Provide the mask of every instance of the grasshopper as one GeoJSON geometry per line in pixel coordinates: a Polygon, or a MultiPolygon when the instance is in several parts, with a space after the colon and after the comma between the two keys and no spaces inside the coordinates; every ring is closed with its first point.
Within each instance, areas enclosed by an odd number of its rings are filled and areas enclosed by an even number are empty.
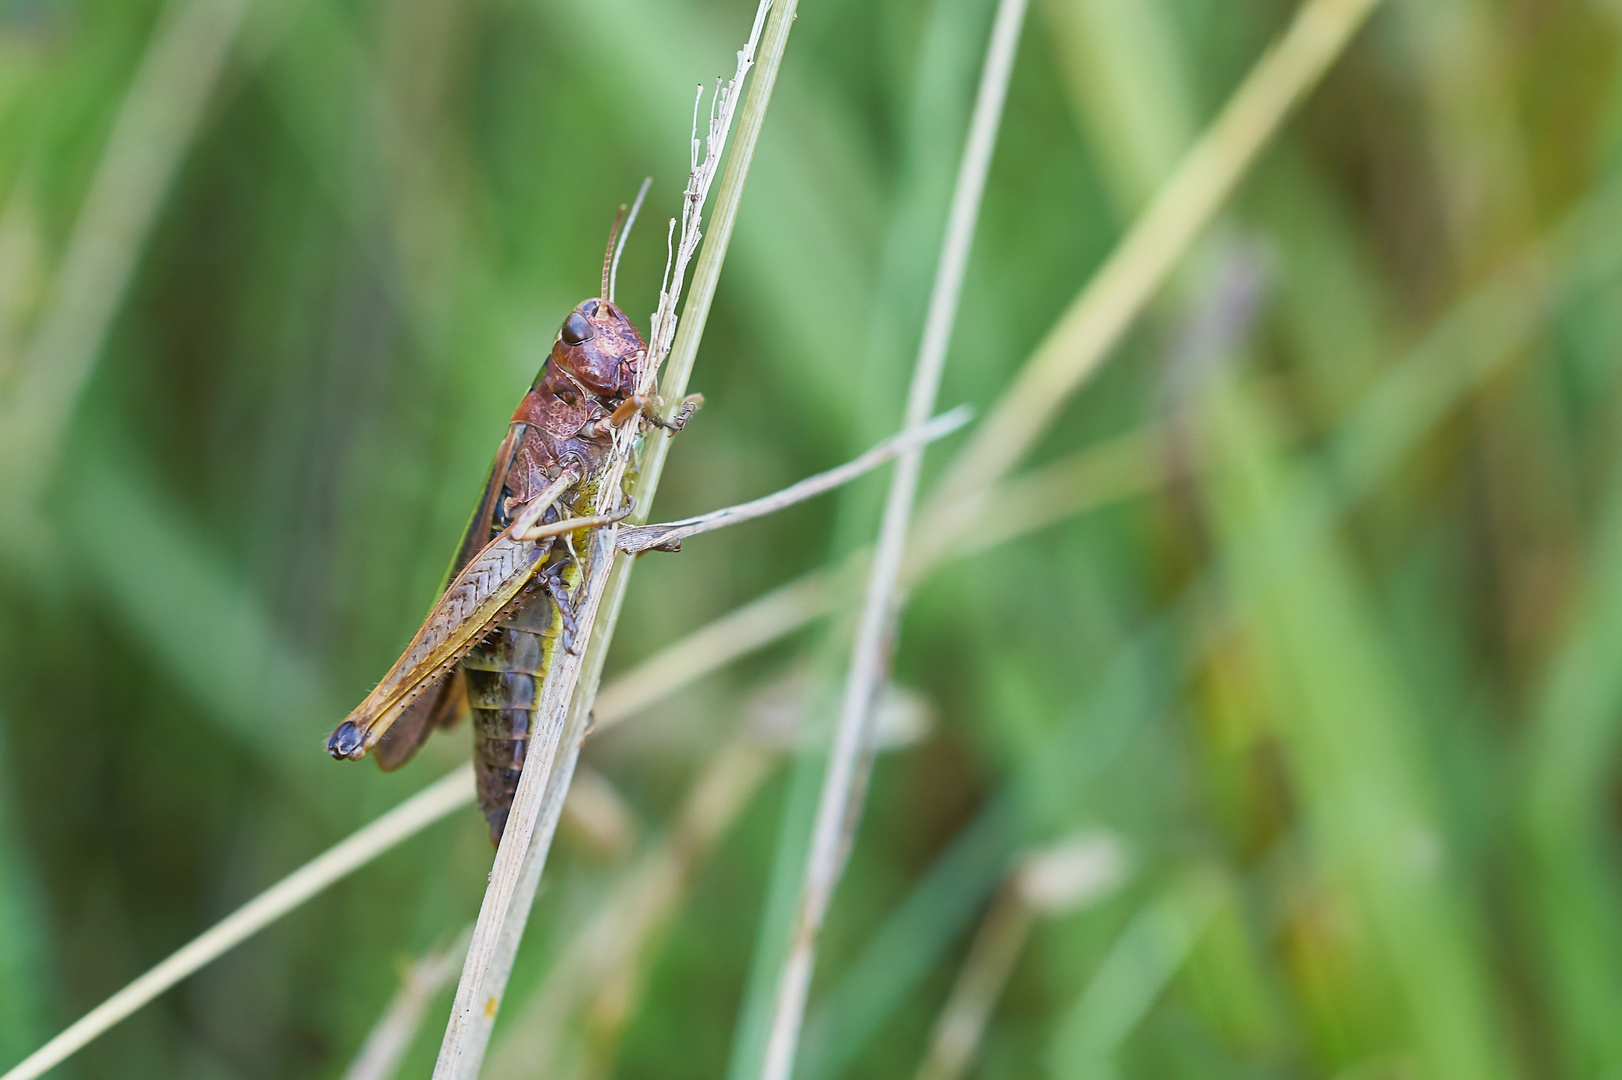
{"type": "Polygon", "coordinates": [[[397,769],[412,757],[435,729],[452,727],[471,711],[478,801],[489,824],[492,842],[499,842],[521,773],[551,649],[579,650],[572,588],[580,574],[571,538],[575,532],[612,523],[630,512],[629,500],[611,515],[583,513],[597,501],[600,474],[622,425],[680,431],[702,399],[689,397],[671,420],[661,417],[657,400],[636,390],[649,351],[646,340],[613,299],[619,225],[617,219],[604,258],[601,295],[579,303],[562,323],[545,363],[513,414],[437,601],[405,652],[366,699],[331,733],[326,746],[333,758],[355,760],[371,752],[383,770],[397,769]]]}
{"type": "MultiPolygon", "coordinates": [[[[336,759],[356,760],[371,753],[386,772],[404,765],[436,729],[453,727],[471,711],[477,796],[494,844],[499,844],[517,789],[555,649],[577,654],[583,645],[576,622],[582,573],[573,538],[579,532],[613,526],[633,510],[623,489],[605,493],[603,486],[624,473],[607,466],[630,440],[656,428],[679,432],[703,400],[691,394],[667,420],[657,396],[638,389],[647,385],[648,343],[614,300],[614,276],[624,239],[617,219],[604,258],[601,296],[582,301],[564,320],[541,370],[513,414],[440,595],[403,655],[368,696],[329,736],[326,749],[336,759]]],[[[678,522],[623,529],[612,549],[625,554],[679,550],[681,539],[764,515],[828,490],[903,452],[946,434],[967,421],[966,411],[959,410],[892,438],[852,461],[759,500],[678,522]]],[[[626,224],[627,233],[647,188],[645,184],[626,224]]]]}

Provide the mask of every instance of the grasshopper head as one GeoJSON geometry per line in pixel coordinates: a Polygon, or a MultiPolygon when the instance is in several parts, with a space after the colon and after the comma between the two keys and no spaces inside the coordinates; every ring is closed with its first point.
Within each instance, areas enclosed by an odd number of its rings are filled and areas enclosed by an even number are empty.
{"type": "Polygon", "coordinates": [[[552,362],[571,374],[587,389],[603,398],[620,399],[634,394],[635,369],[638,353],[646,353],[646,343],[639,331],[615,304],[594,297],[582,302],[565,320],[555,340],[551,354],[552,362]]]}

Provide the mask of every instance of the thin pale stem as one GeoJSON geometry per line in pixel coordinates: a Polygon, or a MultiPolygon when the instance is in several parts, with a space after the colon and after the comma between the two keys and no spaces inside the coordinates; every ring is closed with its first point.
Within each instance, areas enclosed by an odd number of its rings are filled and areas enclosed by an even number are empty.
{"type": "Polygon", "coordinates": [[[801,481],[768,496],[680,521],[628,528],[620,531],[618,543],[621,552],[634,553],[656,548],[669,548],[687,538],[764,517],[827,492],[853,480],[898,456],[915,454],[925,445],[962,427],[971,417],[970,409],[960,407],[885,440],[850,462],[801,481]]]}
{"type": "MultiPolygon", "coordinates": [[[[536,760],[533,740],[514,801],[434,1074],[437,1080],[470,1080],[477,1076],[569,786],[628,578],[630,560],[615,560],[613,528],[597,535],[578,621],[588,642],[582,658],[561,652],[553,665],[567,668],[557,677],[549,671],[537,725],[547,723],[544,757],[536,760]]],[[[650,391],[676,334],[675,306],[689,260],[698,247],[700,215],[724,148],[737,102],[764,31],[763,73],[750,86],[739,136],[728,159],[716,213],[715,236],[705,243],[698,267],[710,276],[695,279],[692,299],[707,312],[749,164],[792,19],[793,0],[762,0],[734,77],[714,102],[701,158],[695,140],[694,165],[684,197],[681,230],[650,330],[649,352],[641,373],[641,391],[650,391]]],[[[597,513],[608,513],[619,496],[637,425],[632,423],[619,430],[612,459],[601,482],[597,513]]],[[[643,520],[653,498],[668,440],[657,436],[649,439],[630,495],[643,520]]],[[[681,399],[698,336],[690,331],[691,346],[675,378],[682,386],[669,399],[681,399]]]]}
{"type": "MultiPolygon", "coordinates": [[[[552,814],[548,827],[540,827],[548,799],[546,778],[558,753],[563,724],[582,669],[582,657],[559,647],[552,655],[526,754],[525,763],[479,913],[434,1074],[436,1080],[476,1078],[510,970],[512,957],[538,883],[540,866],[531,856],[531,840],[549,845],[557,814],[552,814]]],[[[576,620],[588,633],[599,608],[613,556],[613,526],[594,534],[576,620]]]]}
{"type": "MultiPolygon", "coordinates": [[[[862,798],[873,709],[885,680],[900,601],[899,577],[922,464],[922,449],[901,456],[892,477],[856,636],[840,713],[819,800],[787,957],[779,974],[762,1070],[764,1080],[786,1080],[791,1075],[820,931],[844,864],[848,827],[862,798]]],[[[969,253],[1026,9],[1026,0],[1001,0],[988,44],[987,55],[961,163],[905,413],[907,428],[918,426],[934,409],[969,253]]]]}
{"type": "MultiPolygon", "coordinates": [[[[642,368],[638,393],[648,394],[652,389],[664,359],[670,354],[677,331],[676,305],[681,295],[686,269],[700,242],[701,212],[717,173],[738,102],[773,7],[773,0],[761,0],[745,47],[737,54],[738,62],[734,77],[714,94],[703,141],[697,137],[698,110],[704,90],[700,85],[695,101],[691,165],[688,183],[684,190],[679,239],[668,262],[657,308],[650,322],[648,363],[642,368]]],[[[751,103],[759,102],[754,127],[746,121],[734,146],[716,211],[716,222],[724,231],[718,244],[705,247],[717,252],[710,281],[703,286],[695,277],[695,288],[687,303],[692,314],[694,298],[701,300],[698,310],[706,316],[736,211],[736,202],[750,159],[786,35],[785,29],[774,43],[769,36],[765,53],[772,68],[754,84],[767,86],[764,98],[751,89],[751,103]],[[734,161],[741,161],[742,170],[734,175],[734,161]],[[727,180],[735,180],[730,201],[727,180]]],[[[778,25],[782,22],[783,9],[793,3],[778,4],[778,25]]],[[[697,333],[689,337],[696,354],[697,333]]],[[[705,270],[705,260],[700,255],[699,271],[705,270]]],[[[679,377],[685,385],[686,372],[679,377]]],[[[687,357],[688,370],[693,356],[687,357]]]]}

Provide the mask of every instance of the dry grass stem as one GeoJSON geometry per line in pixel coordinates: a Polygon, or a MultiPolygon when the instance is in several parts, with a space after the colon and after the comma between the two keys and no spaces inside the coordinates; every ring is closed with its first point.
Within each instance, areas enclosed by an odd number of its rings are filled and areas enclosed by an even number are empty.
{"type": "Polygon", "coordinates": [[[1049,334],[942,477],[923,516],[927,527],[945,499],[987,488],[1021,460],[1070,396],[1098,368],[1218,211],[1290,112],[1333,62],[1380,0],[1305,0],[1282,37],[1256,63],[1224,107],[1049,334]]]}
{"type": "Polygon", "coordinates": [[[32,1080],[48,1071],[153,998],[330,885],[473,799],[472,768],[465,765],[412,797],[278,882],[99,1005],[4,1075],[0,1080],[32,1080]]]}
{"type": "MultiPolygon", "coordinates": [[[[546,776],[552,769],[568,707],[581,675],[582,656],[560,648],[554,654],[543,684],[523,770],[478,916],[434,1074],[436,1080],[476,1077],[516,950],[516,943],[527,917],[544,859],[531,858],[531,840],[547,848],[563,801],[549,817],[548,827],[540,827],[548,799],[546,776]]],[[[580,586],[579,627],[588,632],[596,617],[614,555],[614,526],[593,533],[591,547],[585,558],[587,572],[580,586]]]]}
{"type": "Polygon", "coordinates": [[[662,363],[669,354],[675,338],[678,321],[676,311],[687,268],[697,250],[701,236],[702,212],[717,174],[745,79],[755,62],[756,52],[772,1],[761,0],[745,47],[737,53],[738,64],[733,78],[723,86],[718,84],[712,98],[703,140],[697,138],[698,113],[703,101],[704,88],[701,83],[696,90],[689,179],[683,194],[679,237],[662,282],[658,304],[650,322],[649,361],[642,369],[638,392],[651,394],[662,363]]]}
{"type": "MultiPolygon", "coordinates": [[[[623,567],[614,576],[616,526],[593,534],[592,554],[580,592],[578,626],[588,645],[582,657],[559,650],[547,675],[524,768],[478,920],[434,1074],[437,1080],[470,1080],[477,1076],[566,796],[627,578],[623,567]],[[596,622],[606,597],[606,619],[596,622]]],[[[639,372],[641,392],[650,392],[676,333],[675,306],[688,264],[697,248],[703,206],[720,161],[746,73],[752,66],[772,0],[761,1],[734,80],[715,95],[703,146],[693,139],[693,166],[684,195],[680,235],[650,329],[649,353],[639,372]]],[[[614,450],[600,480],[596,512],[604,515],[616,510],[637,427],[633,421],[616,434],[614,450]]],[[[632,496],[645,514],[656,490],[657,474],[643,467],[632,496]]],[[[753,145],[738,143],[730,157],[727,178],[738,189],[753,145]]],[[[768,42],[768,60],[774,72],[787,31],[768,42]]],[[[745,113],[756,113],[755,131],[767,100],[752,91],[745,113]]],[[[737,205],[735,199],[717,211],[725,220],[722,249],[737,205]]],[[[649,442],[662,456],[666,440],[656,434],[649,442]]],[[[714,249],[717,269],[721,255],[715,244],[705,244],[705,255],[714,249]]]]}
{"type": "MultiPolygon", "coordinates": [[[[899,458],[889,489],[852,652],[851,664],[814,822],[801,893],[789,937],[790,947],[778,977],[762,1068],[765,1080],[786,1080],[791,1075],[821,928],[844,864],[850,829],[864,795],[872,710],[885,683],[899,602],[899,578],[922,462],[921,448],[899,458]]],[[[904,428],[920,426],[934,410],[966,266],[1026,9],[1026,0],[1000,0],[949,213],[944,240],[905,411],[904,428]]]]}
{"type": "MultiPolygon", "coordinates": [[[[661,390],[670,401],[682,397],[718,279],[744,183],[794,17],[795,0],[782,0],[775,4],[760,4],[750,45],[740,57],[740,69],[746,70],[763,17],[770,9],[770,18],[765,22],[759,72],[752,81],[722,179],[710,235],[700,250],[681,328],[675,337],[661,390]]],[[[565,718],[559,765],[547,777],[547,808],[561,808],[590,718],[606,653],[634,562],[623,558],[613,568],[606,586],[602,617],[590,627],[582,679],[565,718]]],[[[632,494],[638,511],[632,520],[644,520],[657,488],[670,440],[654,437],[644,445],[632,494]]],[[[531,897],[548,851],[556,814],[549,809],[547,822],[538,830],[528,856],[524,890],[531,897]]],[[[515,954],[522,917],[503,934],[492,972],[492,980],[503,985],[515,954]]],[[[479,1056],[487,1043],[494,1014],[478,1013],[472,1019],[470,1042],[477,1044],[479,1056]]],[[[673,315],[655,321],[662,328],[654,336],[654,349],[674,325],[673,315]]],[[[678,246],[675,279],[679,281],[685,266],[678,246]]],[[[667,287],[661,305],[674,305],[674,295],[667,287]]],[[[684,221],[697,225],[697,215],[684,212],[684,221]]],[[[728,98],[735,104],[737,88],[734,84],[728,98]]],[[[712,142],[710,152],[719,153],[720,142],[712,142]]]]}
{"type": "Polygon", "coordinates": [[[916,455],[924,446],[958,429],[968,422],[972,414],[967,407],[959,407],[886,439],[865,453],[845,464],[815,475],[774,493],[752,501],[674,522],[622,528],[617,536],[619,551],[633,553],[680,544],[684,539],[767,516],[836,488],[855,479],[894,458],[916,455]]]}

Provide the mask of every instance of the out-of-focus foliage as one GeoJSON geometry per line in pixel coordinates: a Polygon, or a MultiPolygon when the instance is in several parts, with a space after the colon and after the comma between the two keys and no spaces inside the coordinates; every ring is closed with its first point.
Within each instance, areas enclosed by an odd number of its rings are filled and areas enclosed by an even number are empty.
{"type": "MultiPolygon", "coordinates": [[[[817,1079],[911,1075],[987,907],[1024,850],[1104,828],[1125,851],[1125,883],[1087,905],[1035,914],[973,1064],[983,1077],[1588,1077],[1622,1072],[1622,885],[1615,781],[1622,694],[1622,500],[1616,379],[1622,331],[1621,8],[1612,0],[1389,0],[1306,104],[1147,318],[1040,445],[1044,461],[1135,431],[1154,486],[937,572],[912,599],[897,660],[898,679],[932,705],[932,733],[886,755],[825,938],[797,1075],[817,1079]]],[[[259,889],[466,756],[465,733],[441,737],[401,775],[327,761],[320,740],[392,660],[426,607],[503,426],[569,307],[595,291],[608,222],[646,173],[656,186],[618,277],[627,310],[650,311],[686,161],[693,84],[729,70],[753,6],[712,0],[278,0],[3,0],[0,10],[0,570],[0,1067],[7,1065],[259,889]]],[[[693,382],[708,403],[674,450],[657,511],[666,518],[754,496],[849,455],[896,425],[992,4],[987,0],[802,4],[693,382]]],[[[715,1077],[726,1070],[789,786],[780,760],[737,734],[816,644],[811,632],[744,662],[587,744],[595,779],[537,908],[492,1051],[491,1076],[715,1077]]],[[[1290,13],[1284,2],[1044,0],[1027,22],[942,398],[990,403],[1290,13]]],[[[475,913],[491,853],[472,811],[408,843],[172,991],[65,1065],[63,1076],[307,1077],[340,1075],[397,988],[401,964],[449,943],[475,913]]],[[[609,673],[873,534],[877,480],[844,495],[641,562],[609,673]]],[[[426,1073],[448,997],[433,1002],[402,1076],[426,1073]]]]}

